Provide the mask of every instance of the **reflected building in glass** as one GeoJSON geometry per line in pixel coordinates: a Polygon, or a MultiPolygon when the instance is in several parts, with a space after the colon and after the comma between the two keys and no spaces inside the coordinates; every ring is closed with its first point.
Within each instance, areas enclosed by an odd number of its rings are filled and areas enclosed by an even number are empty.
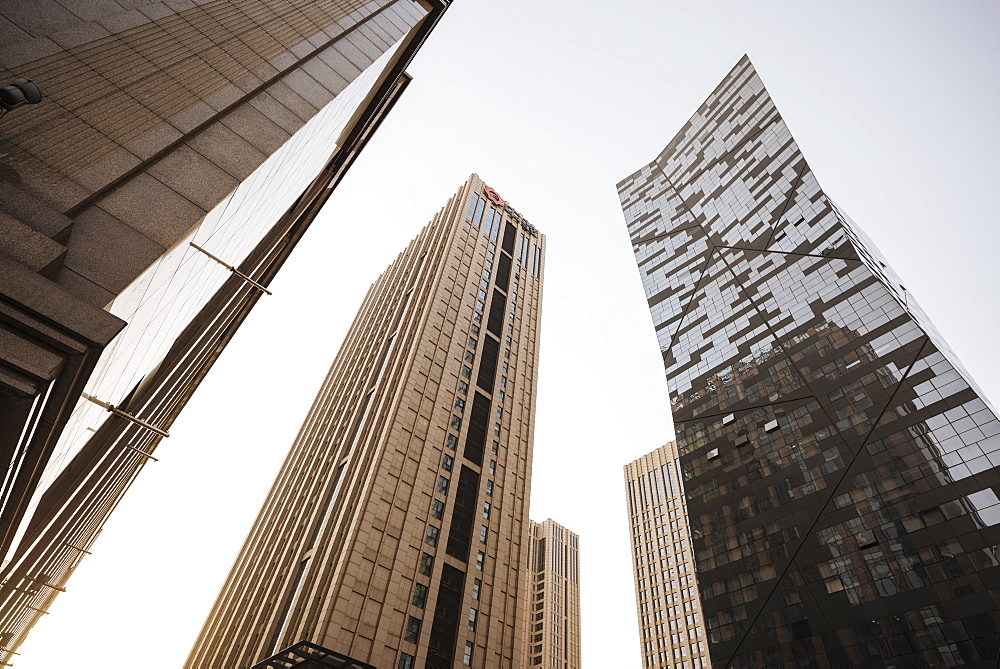
{"type": "Polygon", "coordinates": [[[697,669],[710,669],[708,645],[696,576],[694,554],[676,444],[671,442],[624,466],[638,619],[643,666],[697,669]]]}
{"type": "Polygon", "coordinates": [[[551,519],[538,523],[529,520],[528,566],[530,586],[523,603],[526,613],[525,637],[521,667],[543,666],[564,669],[581,669],[580,553],[579,536],[551,519]]]}
{"type": "Polygon", "coordinates": [[[996,666],[999,624],[997,544],[1000,540],[1000,420],[874,245],[820,187],[748,59],[744,57],[657,158],[619,184],[619,194],[663,356],[684,480],[697,570],[713,665],[735,667],[996,666]]]}
{"type": "Polygon", "coordinates": [[[0,502],[0,661],[5,663],[55,597],[184,405],[409,81],[404,69],[447,7],[446,0],[248,0],[244,2],[139,2],[38,0],[30,12],[0,7],[5,36],[0,42],[0,81],[29,76],[41,88],[43,100],[6,112],[0,152],[0,446],[5,472],[0,502]]]}
{"type": "Polygon", "coordinates": [[[383,669],[511,668],[520,666],[525,619],[523,604],[528,583],[528,518],[545,237],[474,174],[376,281],[369,290],[188,659],[189,668],[290,666],[304,642],[383,669]]]}

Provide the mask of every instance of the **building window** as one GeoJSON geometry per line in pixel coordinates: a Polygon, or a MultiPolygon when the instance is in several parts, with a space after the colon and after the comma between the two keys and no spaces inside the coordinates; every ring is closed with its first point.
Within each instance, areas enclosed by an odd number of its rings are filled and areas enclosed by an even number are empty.
{"type": "Polygon", "coordinates": [[[484,309],[485,305],[483,301],[481,300],[477,300],[476,305],[476,310],[481,311],[484,309]]]}
{"type": "Polygon", "coordinates": [[[424,608],[425,607],[427,591],[427,586],[420,584],[415,584],[414,593],[412,599],[412,604],[420,608],[424,608]]]}
{"type": "Polygon", "coordinates": [[[478,296],[480,300],[484,300],[488,297],[485,291],[480,289],[478,292],[478,296]]]}
{"type": "Polygon", "coordinates": [[[472,593],[472,597],[474,600],[478,600],[480,595],[481,583],[481,579],[475,579],[473,584],[472,593]]]}
{"type": "Polygon", "coordinates": [[[488,259],[485,263],[485,267],[487,270],[492,269],[493,265],[493,263],[489,260],[488,259]]]}
{"type": "Polygon", "coordinates": [[[503,409],[501,406],[497,406],[496,409],[496,417],[499,419],[503,417],[503,409]]]}
{"type": "Polygon", "coordinates": [[[483,571],[484,566],[485,554],[481,551],[477,553],[476,566],[476,570],[483,571]]]}
{"type": "Polygon", "coordinates": [[[398,664],[397,669],[414,669],[415,665],[415,657],[406,653],[401,653],[398,664]]]}
{"type": "Polygon", "coordinates": [[[478,342],[476,338],[470,336],[468,340],[468,347],[474,349],[477,347],[478,342]]]}
{"type": "Polygon", "coordinates": [[[461,429],[462,420],[459,416],[453,415],[451,419],[451,423],[450,424],[451,428],[457,431],[461,429]]]}
{"type": "Polygon", "coordinates": [[[447,472],[452,470],[454,458],[448,454],[444,454],[443,457],[442,466],[447,472]]]}
{"type": "Polygon", "coordinates": [[[505,358],[509,358],[511,353],[510,349],[509,348],[505,348],[505,350],[504,354],[505,358]]]}
{"type": "Polygon", "coordinates": [[[471,379],[472,369],[468,366],[463,366],[462,371],[462,375],[464,378],[471,379]]]}
{"type": "MultiPolygon", "coordinates": [[[[493,490],[494,482],[491,480],[486,483],[486,493],[489,497],[493,495],[493,490]]],[[[490,471],[491,475],[494,472],[490,471]]],[[[495,462],[494,460],[490,463],[495,462]]],[[[491,469],[492,471],[492,464],[491,469]]]]}
{"type": "Polygon", "coordinates": [[[444,504],[439,500],[435,499],[432,503],[431,514],[433,518],[437,519],[441,519],[443,515],[444,504]]]}
{"type": "Polygon", "coordinates": [[[465,357],[464,358],[466,362],[473,363],[474,361],[474,353],[471,351],[467,350],[465,353],[465,357]]]}
{"type": "Polygon", "coordinates": [[[466,641],[464,653],[463,658],[463,665],[467,666],[471,666],[472,662],[474,644],[470,641],[466,641]]]}
{"type": "Polygon", "coordinates": [[[498,453],[499,447],[499,443],[497,440],[493,440],[492,445],[492,451],[491,449],[492,454],[497,455],[498,453]]]}
{"type": "Polygon", "coordinates": [[[447,434],[446,447],[451,450],[456,450],[457,444],[457,437],[451,434],[447,434]]]}
{"type": "Polygon", "coordinates": [[[478,615],[478,610],[474,608],[470,608],[468,619],[468,630],[473,632],[476,630],[478,615]]]}
{"type": "Polygon", "coordinates": [[[477,323],[481,323],[482,321],[482,314],[478,312],[474,312],[473,317],[473,321],[477,323]]]}
{"type": "MultiPolygon", "coordinates": [[[[509,369],[509,363],[507,362],[503,362],[502,365],[502,371],[506,373],[509,369]]],[[[471,375],[471,371],[470,369],[470,373],[471,375]]]]}
{"type": "Polygon", "coordinates": [[[489,285],[488,279],[489,277],[489,271],[484,271],[484,277],[485,278],[481,279],[480,286],[483,289],[488,289],[489,285]]]}
{"type": "Polygon", "coordinates": [[[468,390],[469,386],[465,381],[459,381],[458,387],[458,391],[460,394],[467,395],[468,390]]]}
{"type": "Polygon", "coordinates": [[[505,339],[505,342],[507,346],[513,345],[512,344],[512,337],[508,335],[507,335],[505,339]]]}
{"type": "MultiPolygon", "coordinates": [[[[495,474],[496,465],[496,461],[495,460],[491,460],[489,465],[488,472],[488,473],[492,475],[495,474]]],[[[495,450],[494,453],[496,452],[495,450]]]]}
{"type": "Polygon", "coordinates": [[[482,514],[484,519],[488,519],[490,516],[491,508],[491,504],[488,502],[484,502],[483,510],[483,514],[482,514]]]}
{"type": "Polygon", "coordinates": [[[500,423],[495,423],[494,428],[493,426],[493,431],[496,436],[499,436],[501,433],[501,427],[500,423]]]}
{"type": "Polygon", "coordinates": [[[503,403],[505,399],[505,393],[504,391],[500,391],[498,395],[498,402],[503,403]]]}
{"type": "Polygon", "coordinates": [[[404,634],[404,641],[412,643],[418,643],[419,635],[421,624],[421,620],[413,616],[409,616],[404,634]]]}
{"type": "Polygon", "coordinates": [[[437,545],[438,538],[439,534],[439,528],[429,525],[427,531],[425,538],[425,542],[432,547],[437,545]]]}
{"type": "Polygon", "coordinates": [[[434,557],[426,553],[422,553],[419,565],[418,570],[421,575],[429,576],[432,570],[434,559],[434,557]]]}
{"type": "Polygon", "coordinates": [[[455,409],[460,412],[463,412],[465,407],[465,400],[460,398],[456,398],[455,403],[455,409]]]}
{"type": "Polygon", "coordinates": [[[480,542],[484,543],[487,541],[488,529],[486,525],[482,525],[479,536],[480,542]]]}
{"type": "Polygon", "coordinates": [[[441,475],[439,478],[436,489],[440,493],[446,495],[448,491],[449,479],[441,475]]]}
{"type": "Polygon", "coordinates": [[[500,383],[501,388],[506,388],[507,382],[507,378],[506,376],[502,376],[500,383]]]}
{"type": "Polygon", "coordinates": [[[479,335],[480,331],[480,329],[478,325],[473,324],[470,326],[470,330],[471,334],[475,335],[479,335]]]}

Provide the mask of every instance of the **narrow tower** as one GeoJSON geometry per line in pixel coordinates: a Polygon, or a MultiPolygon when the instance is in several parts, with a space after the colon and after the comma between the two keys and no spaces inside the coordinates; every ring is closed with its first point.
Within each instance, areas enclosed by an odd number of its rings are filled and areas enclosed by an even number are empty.
{"type": "Polygon", "coordinates": [[[675,442],[671,442],[624,466],[636,594],[637,615],[639,619],[643,667],[688,667],[692,669],[707,669],[711,667],[695,572],[695,563],[687,517],[687,506],[680,478],[680,466],[675,442]]]}
{"type": "Polygon", "coordinates": [[[996,547],[1000,541],[1000,421],[972,380],[872,242],[823,191],[749,60],[743,58],[656,159],[618,184],[620,197],[663,356],[691,525],[692,540],[713,664],[718,667],[827,666],[995,666],[1000,638],[1000,570],[996,547]]]}
{"type": "Polygon", "coordinates": [[[372,285],[185,666],[193,668],[248,667],[303,641],[381,668],[515,667],[520,655],[524,620],[519,598],[527,588],[527,535],[544,237],[475,174],[372,285]]]}
{"type": "Polygon", "coordinates": [[[579,536],[548,518],[540,524],[529,520],[530,538],[528,549],[530,582],[529,593],[522,602],[526,612],[526,622],[523,658],[520,667],[540,666],[564,669],[580,669],[581,659],[579,536]]]}

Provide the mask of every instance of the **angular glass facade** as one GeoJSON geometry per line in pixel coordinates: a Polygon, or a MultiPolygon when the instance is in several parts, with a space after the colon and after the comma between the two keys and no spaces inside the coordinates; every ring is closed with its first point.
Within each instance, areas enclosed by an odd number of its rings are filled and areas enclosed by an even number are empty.
{"type": "Polygon", "coordinates": [[[873,244],[823,192],[748,59],[743,58],[656,160],[618,184],[620,197],[663,356],[687,496],[698,575],[713,665],[735,667],[996,666],[1000,614],[995,589],[1000,581],[996,545],[1000,536],[1000,420],[873,244]]]}

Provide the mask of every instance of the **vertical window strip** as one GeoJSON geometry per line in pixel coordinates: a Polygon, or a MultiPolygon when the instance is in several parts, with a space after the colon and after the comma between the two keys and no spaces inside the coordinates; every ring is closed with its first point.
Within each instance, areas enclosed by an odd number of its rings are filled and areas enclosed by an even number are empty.
{"type": "Polygon", "coordinates": [[[466,215],[466,220],[472,222],[474,226],[478,227],[479,223],[474,217],[480,198],[477,193],[473,193],[471,198],[469,202],[469,206],[466,215]]]}

